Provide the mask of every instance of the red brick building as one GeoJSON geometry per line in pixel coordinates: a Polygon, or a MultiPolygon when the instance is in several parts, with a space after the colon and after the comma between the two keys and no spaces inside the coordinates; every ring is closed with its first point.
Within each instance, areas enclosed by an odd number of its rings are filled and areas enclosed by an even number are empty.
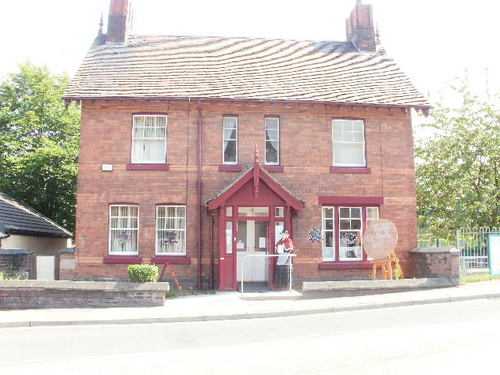
{"type": "MultiPolygon", "coordinates": [[[[129,35],[129,1],[112,0],[107,34],[100,33],[65,94],[65,100],[82,102],[82,119],[77,208],[76,251],[78,277],[126,278],[128,263],[171,264],[181,281],[233,291],[240,276],[238,266],[245,254],[273,252],[276,238],[285,226],[290,231],[295,247],[295,280],[367,278],[370,266],[360,240],[367,221],[380,217],[393,221],[399,233],[398,253],[405,271],[410,269],[408,252],[416,246],[416,206],[411,109],[428,111],[429,103],[378,45],[370,6],[358,1],[347,21],[347,41],[327,42],[214,37],[146,36],[129,35]],[[310,229],[321,229],[323,242],[309,242],[310,229]]],[[[263,257],[249,257],[245,264],[245,280],[271,282],[274,267],[263,257]]]]}

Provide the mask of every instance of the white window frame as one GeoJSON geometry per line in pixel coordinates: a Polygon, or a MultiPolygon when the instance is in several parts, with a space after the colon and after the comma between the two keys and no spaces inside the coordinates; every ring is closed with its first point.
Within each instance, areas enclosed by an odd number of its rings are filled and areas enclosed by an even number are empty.
{"type": "Polygon", "coordinates": [[[321,232],[322,236],[322,257],[323,261],[336,261],[336,219],[335,221],[336,215],[336,206],[321,206],[322,224],[321,232]],[[333,258],[326,258],[324,255],[324,250],[326,243],[326,232],[332,232],[333,246],[333,258]],[[325,209],[332,209],[333,217],[329,218],[325,217],[325,209]],[[333,220],[333,229],[326,229],[326,220],[333,220]]]}
{"type": "MultiPolygon", "coordinates": [[[[337,118],[332,120],[332,132],[331,130],[332,138],[332,150],[333,150],[332,154],[333,160],[332,159],[333,166],[346,167],[366,167],[366,148],[365,129],[365,125],[364,120],[356,119],[347,119],[337,118]],[[336,150],[335,143],[340,144],[363,144],[362,150],[363,164],[345,163],[335,163],[335,148],[336,150]],[[353,123],[361,123],[363,131],[361,132],[362,136],[362,142],[356,141],[345,141],[335,140],[334,133],[335,124],[339,122],[347,122],[345,121],[353,123]]],[[[342,133],[344,132],[342,123],[342,133]]]]}
{"type": "MultiPolygon", "coordinates": [[[[339,246],[339,261],[351,261],[356,262],[363,261],[364,256],[363,249],[363,207],[359,206],[338,206],[338,226],[339,224],[338,233],[338,238],[337,238],[339,246]],[[360,241],[359,244],[361,258],[342,258],[341,246],[340,237],[342,232],[358,232],[360,241]],[[345,230],[347,229],[341,229],[341,225],[340,221],[343,219],[345,220],[346,218],[342,218],[340,214],[340,209],[345,208],[349,209],[349,220],[352,220],[351,213],[351,209],[355,208],[360,210],[360,230],[354,229],[345,230]]],[[[355,218],[356,220],[359,218],[355,218]]]]}
{"type": "MultiPolygon", "coordinates": [[[[377,220],[380,218],[380,210],[378,206],[369,206],[365,207],[366,226],[367,229],[370,222],[370,221],[377,220]],[[369,218],[368,214],[368,210],[371,209],[375,209],[377,213],[377,218],[369,218]]],[[[368,256],[367,255],[367,260],[369,261],[373,260],[373,258],[368,256]]]]}
{"type": "Polygon", "coordinates": [[[167,137],[168,123],[168,119],[167,115],[159,115],[161,114],[156,115],[150,114],[143,115],[137,114],[138,115],[133,115],[132,134],[131,160],[131,163],[136,164],[162,164],[167,163],[167,137]],[[154,160],[141,160],[135,159],[135,141],[139,139],[135,137],[136,119],[140,117],[149,118],[155,117],[153,118],[164,117],[165,119],[165,136],[161,138],[160,137],[152,138],[142,138],[142,140],[159,140],[164,139],[164,154],[162,159],[154,160]]]}
{"type": "MultiPolygon", "coordinates": [[[[108,233],[108,255],[135,255],[139,254],[139,234],[140,222],[139,224],[140,216],[140,209],[138,205],[130,204],[110,204],[109,207],[108,233]],[[112,251],[111,247],[112,247],[112,230],[135,230],[137,233],[137,244],[135,252],[130,252],[112,251]],[[137,207],[137,228],[111,228],[111,218],[124,218],[121,216],[112,216],[112,207],[137,207]]],[[[132,216],[126,216],[127,219],[135,217],[132,216]]]]}
{"type": "MultiPolygon", "coordinates": [[[[187,205],[157,205],[156,207],[155,244],[155,255],[160,256],[185,256],[187,253],[187,245],[186,247],[187,239],[187,205]],[[162,228],[160,229],[158,224],[159,222],[159,209],[164,207],[167,214],[169,208],[184,208],[184,229],[174,229],[174,231],[184,231],[183,245],[184,251],[182,252],[159,252],[158,241],[158,234],[159,230],[166,230],[162,228]]],[[[176,216],[173,218],[180,218],[180,216],[176,216]]],[[[164,218],[166,219],[169,217],[167,216],[164,218]]]]}
{"type": "Polygon", "coordinates": [[[265,165],[280,165],[280,118],[277,116],[266,116],[265,119],[264,139],[265,141],[265,165]],[[270,142],[274,142],[272,141],[277,142],[277,161],[275,162],[268,162],[267,157],[267,143],[270,142]],[[277,126],[277,139],[275,140],[267,140],[267,120],[276,120],[277,126]]]}
{"type": "Polygon", "coordinates": [[[373,206],[368,206],[364,209],[366,209],[366,224],[368,225],[369,222],[373,220],[378,220],[380,217],[380,212],[379,207],[373,206]],[[371,209],[375,209],[377,213],[377,217],[376,219],[372,218],[369,218],[368,214],[368,210],[371,209]]]}
{"type": "Polygon", "coordinates": [[[222,163],[226,165],[236,165],[238,164],[239,156],[238,150],[239,146],[238,142],[239,134],[239,123],[238,118],[237,116],[229,115],[225,115],[223,116],[222,127],[222,163]],[[226,140],[225,135],[225,120],[226,118],[230,118],[235,119],[236,127],[236,132],[235,139],[227,139],[227,141],[235,141],[236,159],[234,162],[230,161],[225,161],[225,149],[224,144],[226,140]]]}

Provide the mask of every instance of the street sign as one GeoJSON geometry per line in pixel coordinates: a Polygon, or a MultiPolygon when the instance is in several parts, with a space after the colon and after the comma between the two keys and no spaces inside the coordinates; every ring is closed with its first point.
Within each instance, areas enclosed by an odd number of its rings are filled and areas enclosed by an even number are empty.
{"type": "Polygon", "coordinates": [[[500,234],[488,234],[488,247],[489,257],[490,273],[496,276],[500,275],[500,234]]]}

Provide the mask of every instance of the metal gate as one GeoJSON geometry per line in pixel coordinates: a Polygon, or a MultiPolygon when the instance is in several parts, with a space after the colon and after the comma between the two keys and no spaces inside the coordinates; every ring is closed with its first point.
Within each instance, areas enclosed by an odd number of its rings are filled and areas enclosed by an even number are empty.
{"type": "Polygon", "coordinates": [[[456,248],[461,251],[461,259],[460,257],[462,272],[471,273],[476,273],[489,272],[489,263],[488,248],[489,234],[496,234],[500,233],[500,228],[478,227],[480,228],[462,228],[456,232],[456,248]]]}

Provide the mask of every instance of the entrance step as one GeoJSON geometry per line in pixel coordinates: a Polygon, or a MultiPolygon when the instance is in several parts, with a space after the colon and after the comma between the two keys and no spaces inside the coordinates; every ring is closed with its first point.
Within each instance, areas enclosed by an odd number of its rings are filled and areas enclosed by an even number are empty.
{"type": "MultiPolygon", "coordinates": [[[[267,292],[269,291],[268,287],[267,282],[245,282],[244,285],[244,292],[247,293],[258,293],[267,292]]],[[[238,280],[237,289],[239,291],[241,291],[241,284],[238,280]]]]}
{"type": "MultiPolygon", "coordinates": [[[[251,301],[277,300],[293,300],[302,298],[302,293],[295,290],[290,291],[286,290],[287,291],[274,291],[252,292],[240,294],[240,299],[251,301]]],[[[246,284],[245,287],[246,290],[246,284]]]]}

